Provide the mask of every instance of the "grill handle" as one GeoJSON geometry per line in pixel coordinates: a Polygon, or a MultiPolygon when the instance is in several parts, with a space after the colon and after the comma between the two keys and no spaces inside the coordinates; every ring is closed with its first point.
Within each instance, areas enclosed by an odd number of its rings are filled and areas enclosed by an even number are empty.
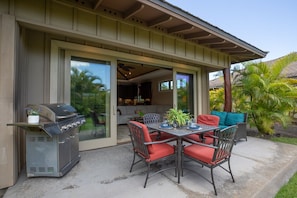
{"type": "Polygon", "coordinates": [[[77,116],[77,114],[70,114],[72,115],[58,116],[56,114],[56,119],[67,119],[77,116]]]}

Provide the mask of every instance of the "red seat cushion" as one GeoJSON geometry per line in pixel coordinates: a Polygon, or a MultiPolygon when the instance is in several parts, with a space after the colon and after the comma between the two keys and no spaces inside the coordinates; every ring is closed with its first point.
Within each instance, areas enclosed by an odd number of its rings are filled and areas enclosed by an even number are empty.
{"type": "Polygon", "coordinates": [[[150,158],[146,160],[148,161],[153,161],[160,158],[168,156],[174,154],[175,150],[174,152],[174,148],[173,146],[166,143],[163,143],[159,144],[154,144],[152,145],[154,153],[150,153],[150,158]]]}
{"type": "Polygon", "coordinates": [[[186,146],[184,149],[184,154],[189,156],[193,158],[209,164],[213,163],[212,162],[213,155],[215,150],[212,148],[207,147],[193,144],[194,145],[186,146]]]}
{"type": "MultiPolygon", "coordinates": [[[[166,143],[162,143],[164,144],[156,144],[148,145],[148,151],[150,155],[150,159],[148,159],[152,161],[160,157],[166,156],[171,154],[174,153],[174,147],[166,143]]],[[[131,123],[135,123],[137,125],[141,126],[143,130],[144,136],[144,141],[147,142],[152,142],[152,138],[155,141],[157,137],[158,133],[159,132],[155,132],[151,134],[150,134],[146,125],[135,121],[131,121],[131,123]]],[[[164,133],[163,131],[162,135],[164,133]]],[[[170,135],[169,133],[168,135],[170,135]]]]}
{"type": "Polygon", "coordinates": [[[200,142],[202,141],[199,134],[192,134],[190,135],[189,135],[186,137],[195,141],[200,142]]]}

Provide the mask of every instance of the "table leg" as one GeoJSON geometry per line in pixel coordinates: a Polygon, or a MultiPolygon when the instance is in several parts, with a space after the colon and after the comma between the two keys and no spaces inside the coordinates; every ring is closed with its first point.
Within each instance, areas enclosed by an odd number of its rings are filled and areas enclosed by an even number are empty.
{"type": "Polygon", "coordinates": [[[178,165],[177,169],[178,179],[178,183],[180,183],[180,179],[182,166],[182,137],[178,137],[177,142],[177,167],[178,165]]]}

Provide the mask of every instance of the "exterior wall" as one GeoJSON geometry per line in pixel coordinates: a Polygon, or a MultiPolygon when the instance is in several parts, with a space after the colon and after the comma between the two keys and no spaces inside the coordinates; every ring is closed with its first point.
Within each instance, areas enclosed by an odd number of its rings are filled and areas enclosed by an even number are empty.
{"type": "Polygon", "coordinates": [[[172,75],[168,75],[170,76],[165,76],[161,78],[154,79],[154,81],[152,83],[152,95],[153,97],[152,104],[163,105],[173,105],[173,91],[159,92],[159,82],[162,80],[172,80],[172,75]]]}
{"type": "Polygon", "coordinates": [[[16,170],[17,170],[16,165],[16,147],[15,136],[13,128],[5,125],[8,123],[12,123],[14,120],[15,111],[14,110],[14,93],[15,55],[15,50],[14,46],[16,46],[15,39],[15,32],[16,30],[15,19],[13,16],[5,15],[0,15],[0,80],[0,108],[2,113],[0,115],[0,181],[0,189],[9,186],[13,185],[16,180],[17,175],[16,170]]]}
{"type": "Polygon", "coordinates": [[[86,38],[90,40],[98,42],[98,39],[103,44],[127,48],[145,53],[153,54],[157,56],[164,56],[172,59],[172,55],[176,59],[189,62],[189,63],[222,68],[229,67],[229,57],[225,54],[198,45],[164,33],[149,29],[135,22],[129,21],[124,21],[113,14],[109,14],[109,11],[103,11],[99,14],[94,12],[72,7],[68,5],[53,1],[47,0],[39,0],[41,1],[29,0],[25,1],[19,0],[11,1],[11,8],[9,8],[17,18],[19,22],[25,25],[33,26],[40,29],[50,29],[50,31],[62,31],[64,35],[75,35],[74,37],[86,38]]]}
{"type": "MultiPolygon", "coordinates": [[[[0,2],[0,109],[6,114],[0,114],[0,189],[14,184],[20,169],[19,161],[24,162],[24,141],[23,134],[17,133],[15,127],[7,127],[6,124],[16,121],[25,120],[24,107],[29,103],[46,103],[50,101],[50,44],[53,39],[106,49],[129,54],[139,54],[143,59],[147,57],[171,62],[173,66],[185,65],[190,64],[197,69],[206,67],[223,68],[229,67],[229,57],[225,54],[188,42],[176,37],[144,27],[134,22],[125,21],[104,11],[99,14],[94,12],[79,9],[51,0],[8,0],[0,2]]],[[[199,77],[198,93],[208,93],[208,79],[208,73],[205,68],[199,77]]],[[[207,94],[199,94],[199,113],[207,111],[208,98],[207,94]]],[[[172,93],[157,96],[163,99],[159,104],[168,104],[167,101],[172,101],[172,93]]],[[[158,103],[154,100],[153,105],[158,103]]],[[[157,94],[156,90],[152,91],[157,94]]]]}

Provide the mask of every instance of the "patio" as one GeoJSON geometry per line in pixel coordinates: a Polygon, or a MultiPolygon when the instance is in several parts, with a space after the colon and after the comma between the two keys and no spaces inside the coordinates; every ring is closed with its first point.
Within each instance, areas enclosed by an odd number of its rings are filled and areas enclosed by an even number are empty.
{"type": "MultiPolygon", "coordinates": [[[[159,174],[149,179],[147,187],[143,189],[143,184],[145,177],[145,166],[138,164],[130,174],[129,170],[132,158],[131,143],[126,143],[117,146],[101,149],[81,152],[81,161],[67,174],[61,178],[27,178],[24,171],[17,183],[6,191],[4,198],[33,197],[104,197],[122,197],[173,197],[181,198],[184,197],[215,197],[213,190],[212,185],[197,175],[185,170],[184,175],[181,179],[181,183],[177,185],[177,179],[174,175],[174,170],[159,174]]],[[[249,137],[247,142],[243,141],[238,143],[234,148],[231,160],[231,166],[235,179],[233,184],[228,174],[219,169],[214,171],[218,193],[218,197],[273,197],[278,190],[297,170],[297,151],[296,146],[279,143],[275,143],[268,140],[251,137],[249,137]]],[[[198,167],[200,173],[209,175],[209,169],[198,167]]]]}

